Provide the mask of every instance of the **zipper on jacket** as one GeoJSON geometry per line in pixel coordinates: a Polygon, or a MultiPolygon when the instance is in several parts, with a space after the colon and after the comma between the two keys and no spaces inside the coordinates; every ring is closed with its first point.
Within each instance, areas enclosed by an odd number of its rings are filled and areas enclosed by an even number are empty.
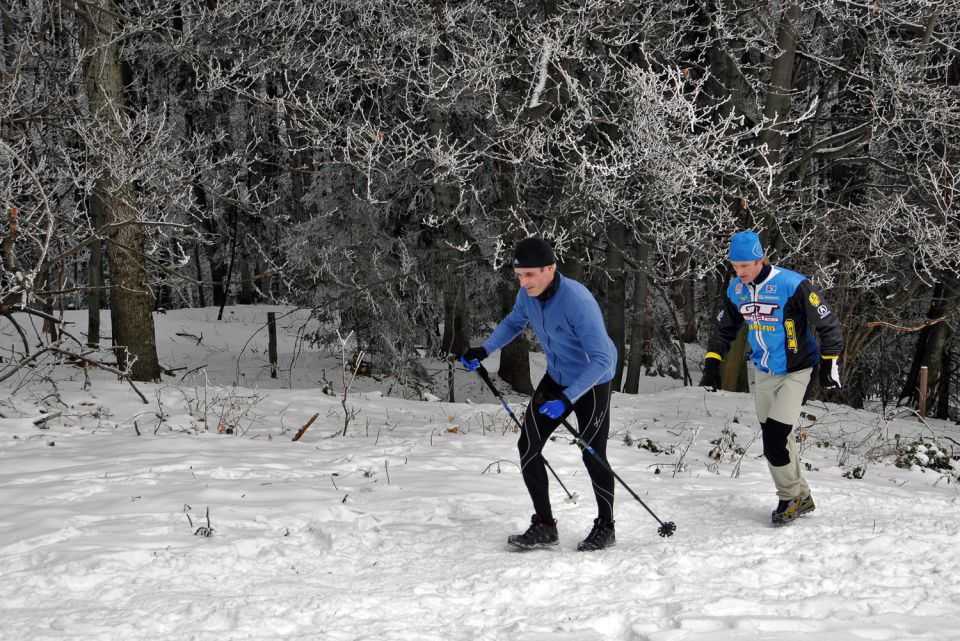
{"type": "Polygon", "coordinates": [[[762,325],[759,319],[760,313],[758,307],[759,303],[758,292],[763,283],[756,285],[751,282],[748,286],[751,292],[751,299],[754,305],[754,322],[755,326],[754,333],[758,344],[764,352],[760,360],[760,364],[765,370],[769,371],[769,362],[770,352],[768,347],[763,339],[762,325]]]}
{"type": "MultiPolygon", "coordinates": [[[[551,366],[551,357],[552,351],[550,347],[550,338],[549,329],[546,323],[545,309],[546,305],[549,301],[544,301],[536,300],[540,307],[541,315],[541,324],[544,329],[544,337],[547,344],[543,346],[547,362],[548,370],[551,366]]],[[[557,373],[557,378],[561,378],[559,371],[557,373]]],[[[557,384],[562,383],[558,379],[557,384]]]]}

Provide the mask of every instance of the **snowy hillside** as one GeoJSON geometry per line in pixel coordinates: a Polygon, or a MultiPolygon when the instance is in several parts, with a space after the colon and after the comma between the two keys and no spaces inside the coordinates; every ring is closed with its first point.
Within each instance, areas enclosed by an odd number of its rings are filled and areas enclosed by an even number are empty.
{"type": "MultiPolygon", "coordinates": [[[[85,391],[83,373],[62,367],[48,381],[39,376],[7,379],[0,400],[0,570],[0,639],[169,640],[247,639],[532,641],[792,639],[960,639],[960,486],[954,471],[893,465],[914,442],[938,443],[943,449],[960,441],[959,426],[941,422],[922,424],[906,413],[886,417],[819,402],[804,408],[802,455],[818,510],[784,528],[769,525],[776,498],[760,448],[752,396],[677,387],[673,381],[650,379],[645,395],[613,395],[610,453],[611,465],[662,520],[676,522],[676,536],[661,539],[651,514],[617,486],[617,547],[597,553],[576,553],[576,543],[589,531],[595,507],[578,449],[561,432],[544,454],[577,500],[551,485],[561,544],[550,551],[514,552],[505,548],[506,535],[524,530],[532,511],[516,462],[516,436],[506,414],[472,374],[458,373],[458,404],[386,397],[385,382],[360,378],[344,403],[353,417],[343,437],[344,400],[319,392],[320,369],[339,382],[338,354],[322,354],[294,340],[303,327],[291,316],[282,321],[281,362],[286,378],[272,382],[266,363],[265,307],[233,308],[228,322],[215,322],[216,310],[185,310],[157,316],[161,363],[181,370],[160,385],[137,385],[151,403],[144,405],[128,385],[99,375],[85,391]],[[296,443],[290,439],[315,413],[319,416],[296,443]],[[36,424],[34,420],[53,411],[61,415],[36,424]]],[[[922,464],[930,454],[917,451],[911,460],[922,464]]],[[[509,396],[519,414],[523,398],[509,396]]]]}

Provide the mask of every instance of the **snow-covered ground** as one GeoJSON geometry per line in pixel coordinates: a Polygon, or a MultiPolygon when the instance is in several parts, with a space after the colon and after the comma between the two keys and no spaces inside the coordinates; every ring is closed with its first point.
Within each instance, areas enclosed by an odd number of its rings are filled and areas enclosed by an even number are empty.
{"type": "MultiPolygon", "coordinates": [[[[575,544],[589,531],[595,508],[578,450],[562,433],[544,452],[577,501],[552,486],[561,544],[555,549],[513,553],[505,547],[506,535],[526,529],[531,509],[516,462],[516,436],[508,417],[472,373],[458,373],[458,403],[429,402],[385,396],[390,383],[360,378],[345,401],[354,416],[345,434],[341,399],[319,393],[320,370],[337,383],[337,354],[326,357],[294,340],[302,325],[294,314],[281,320],[281,381],[270,380],[266,359],[265,307],[228,309],[228,321],[216,322],[216,309],[186,310],[156,316],[161,359],[167,367],[186,367],[160,385],[137,385],[151,402],[145,406],[128,385],[101,377],[86,391],[79,371],[59,368],[54,382],[32,375],[7,380],[0,400],[0,570],[0,639],[167,640],[209,639],[434,640],[621,640],[832,639],[841,640],[960,639],[960,495],[955,473],[893,466],[895,448],[917,440],[960,441],[957,425],[873,414],[817,402],[805,408],[803,454],[818,510],[787,527],[773,528],[768,517],[777,500],[757,441],[752,396],[677,387],[673,381],[648,378],[644,395],[614,395],[609,457],[615,469],[661,519],[676,522],[676,536],[661,539],[654,518],[618,485],[617,547],[597,553],[577,553],[575,544]],[[290,439],[314,414],[320,415],[297,443],[290,439]],[[32,420],[50,411],[62,414],[37,426],[32,420]]],[[[519,415],[523,399],[509,396],[519,415]]]]}

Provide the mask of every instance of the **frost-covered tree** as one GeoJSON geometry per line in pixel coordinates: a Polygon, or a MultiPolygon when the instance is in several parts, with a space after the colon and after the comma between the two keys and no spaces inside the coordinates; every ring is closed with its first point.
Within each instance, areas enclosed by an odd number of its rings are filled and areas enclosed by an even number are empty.
{"type": "MultiPolygon", "coordinates": [[[[3,205],[18,207],[18,234],[6,237],[4,301],[34,297],[36,312],[47,315],[68,292],[80,300],[98,284],[96,261],[85,261],[97,239],[108,241],[107,285],[116,289],[109,239],[129,226],[143,241],[113,242],[141,260],[140,276],[155,305],[213,303],[252,302],[266,296],[313,308],[326,324],[313,339],[337,346],[346,335],[383,370],[431,384],[421,355],[458,351],[509,311],[517,291],[508,260],[513,245],[525,235],[540,234],[556,244],[564,271],[596,290],[621,357],[617,386],[636,391],[643,370],[697,379],[683,346],[708,333],[727,276],[724,254],[730,233],[745,226],[762,231],[775,259],[812,277],[839,310],[847,338],[843,399],[855,404],[913,397],[919,365],[928,365],[940,408],[956,406],[954,322],[958,298],[957,163],[958,13],[941,1],[829,2],[825,0],[653,2],[480,0],[277,2],[262,0],[183,0],[161,7],[143,0],[75,5],[29,0],[3,13],[3,205]],[[106,67],[87,64],[112,51],[121,73],[111,101],[87,90],[107,78],[106,67]],[[122,193],[127,227],[112,227],[100,193],[122,193]],[[111,22],[112,32],[83,29],[97,20],[111,22]]],[[[524,337],[504,352],[500,373],[519,389],[530,389],[524,337]]],[[[733,389],[745,381],[735,350],[724,383],[733,389]]]]}

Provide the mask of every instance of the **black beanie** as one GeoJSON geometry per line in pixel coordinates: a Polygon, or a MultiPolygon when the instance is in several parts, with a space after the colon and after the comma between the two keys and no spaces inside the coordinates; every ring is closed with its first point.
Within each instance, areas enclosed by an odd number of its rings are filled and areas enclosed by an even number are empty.
{"type": "Polygon", "coordinates": [[[555,264],[556,258],[553,250],[549,244],[543,239],[539,237],[529,237],[519,242],[514,250],[513,268],[529,268],[544,267],[550,265],[555,264]]]}

